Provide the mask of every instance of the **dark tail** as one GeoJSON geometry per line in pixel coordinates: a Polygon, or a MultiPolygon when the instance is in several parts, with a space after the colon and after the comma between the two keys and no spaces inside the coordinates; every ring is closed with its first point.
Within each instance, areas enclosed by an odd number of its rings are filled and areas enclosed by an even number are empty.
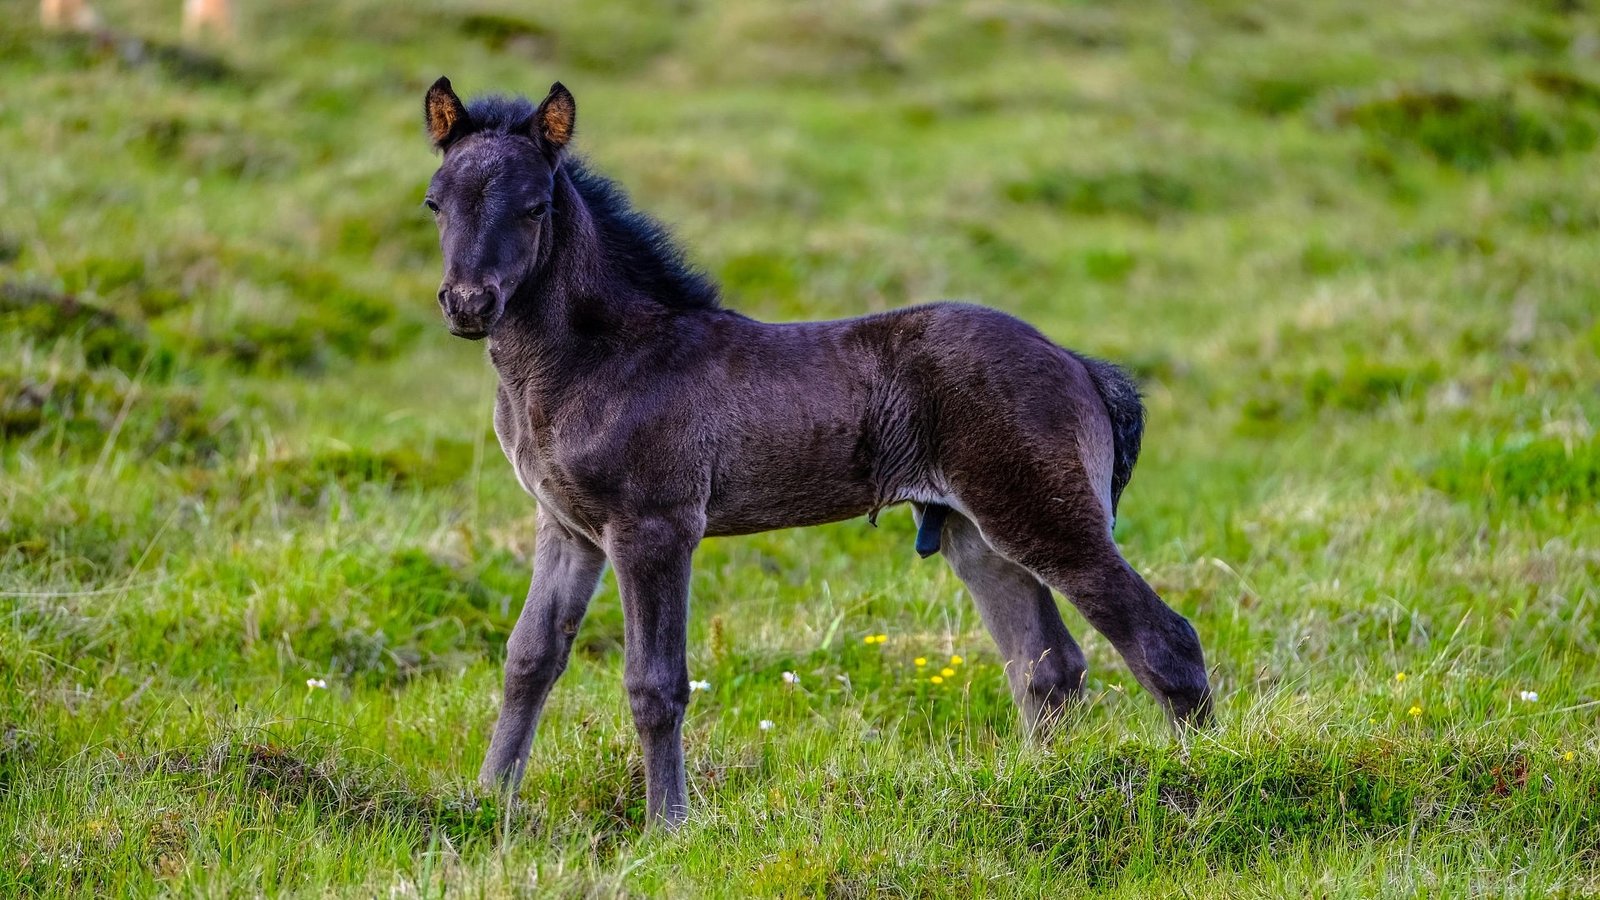
{"type": "Polygon", "coordinates": [[[1137,386],[1127,372],[1112,363],[1086,356],[1077,357],[1084,364],[1107,410],[1112,427],[1114,454],[1111,494],[1114,515],[1122,492],[1130,480],[1140,451],[1144,426],[1144,408],[1137,386]]]}

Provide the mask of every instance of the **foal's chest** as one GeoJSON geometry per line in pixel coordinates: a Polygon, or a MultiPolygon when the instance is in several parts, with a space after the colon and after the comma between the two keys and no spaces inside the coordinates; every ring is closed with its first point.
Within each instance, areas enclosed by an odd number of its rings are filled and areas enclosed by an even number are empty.
{"type": "Polygon", "coordinates": [[[570,528],[598,542],[604,522],[593,492],[582,484],[570,465],[564,464],[558,432],[547,409],[537,398],[519,393],[502,384],[497,393],[494,426],[500,445],[523,489],[537,500],[542,508],[570,528]]]}

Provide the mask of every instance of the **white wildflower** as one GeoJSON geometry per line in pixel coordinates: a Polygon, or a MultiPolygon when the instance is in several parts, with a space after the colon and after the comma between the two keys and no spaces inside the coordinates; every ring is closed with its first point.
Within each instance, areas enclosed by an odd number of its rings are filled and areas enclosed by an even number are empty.
{"type": "Polygon", "coordinates": [[[306,681],[306,685],[310,690],[325,689],[328,687],[326,680],[319,678],[308,678],[306,681]]]}
{"type": "Polygon", "coordinates": [[[1532,703],[1538,701],[1539,697],[1538,693],[1536,691],[1526,690],[1521,690],[1519,696],[1522,701],[1532,703]]]}
{"type": "Polygon", "coordinates": [[[691,692],[698,691],[708,691],[712,688],[710,682],[705,680],[690,680],[689,685],[691,692]]]}
{"type": "Polygon", "coordinates": [[[785,683],[792,685],[798,685],[800,681],[800,677],[797,673],[790,671],[786,671],[782,673],[782,678],[785,683]]]}
{"type": "Polygon", "coordinates": [[[774,722],[771,720],[763,719],[757,724],[761,731],[770,731],[774,726],[774,722]]]}

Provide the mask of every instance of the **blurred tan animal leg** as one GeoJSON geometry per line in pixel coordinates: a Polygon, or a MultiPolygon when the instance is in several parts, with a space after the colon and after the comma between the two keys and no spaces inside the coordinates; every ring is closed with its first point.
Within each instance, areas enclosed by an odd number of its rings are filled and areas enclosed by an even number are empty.
{"type": "Polygon", "coordinates": [[[184,6],[182,31],[185,39],[192,40],[199,38],[203,32],[209,32],[213,35],[225,39],[231,39],[233,35],[233,23],[230,0],[185,0],[184,6]]]}
{"type": "Polygon", "coordinates": [[[40,14],[42,24],[45,28],[87,30],[94,28],[98,23],[98,15],[82,0],[42,0],[40,14]]]}

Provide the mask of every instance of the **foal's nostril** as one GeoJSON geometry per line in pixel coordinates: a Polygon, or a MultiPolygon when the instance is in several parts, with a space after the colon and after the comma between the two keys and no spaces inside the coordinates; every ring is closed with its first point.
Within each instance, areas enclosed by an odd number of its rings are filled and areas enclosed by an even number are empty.
{"type": "Polygon", "coordinates": [[[492,283],[486,286],[463,284],[448,284],[440,289],[439,298],[444,317],[452,333],[462,337],[477,339],[484,337],[499,318],[500,296],[497,285],[492,283]]]}
{"type": "Polygon", "coordinates": [[[493,306],[493,296],[487,292],[482,290],[469,291],[463,291],[458,294],[456,303],[457,311],[462,314],[481,317],[487,315],[493,306]]]}
{"type": "Polygon", "coordinates": [[[438,294],[439,302],[446,315],[488,316],[496,306],[497,295],[493,288],[457,284],[442,287],[438,294]]]}

